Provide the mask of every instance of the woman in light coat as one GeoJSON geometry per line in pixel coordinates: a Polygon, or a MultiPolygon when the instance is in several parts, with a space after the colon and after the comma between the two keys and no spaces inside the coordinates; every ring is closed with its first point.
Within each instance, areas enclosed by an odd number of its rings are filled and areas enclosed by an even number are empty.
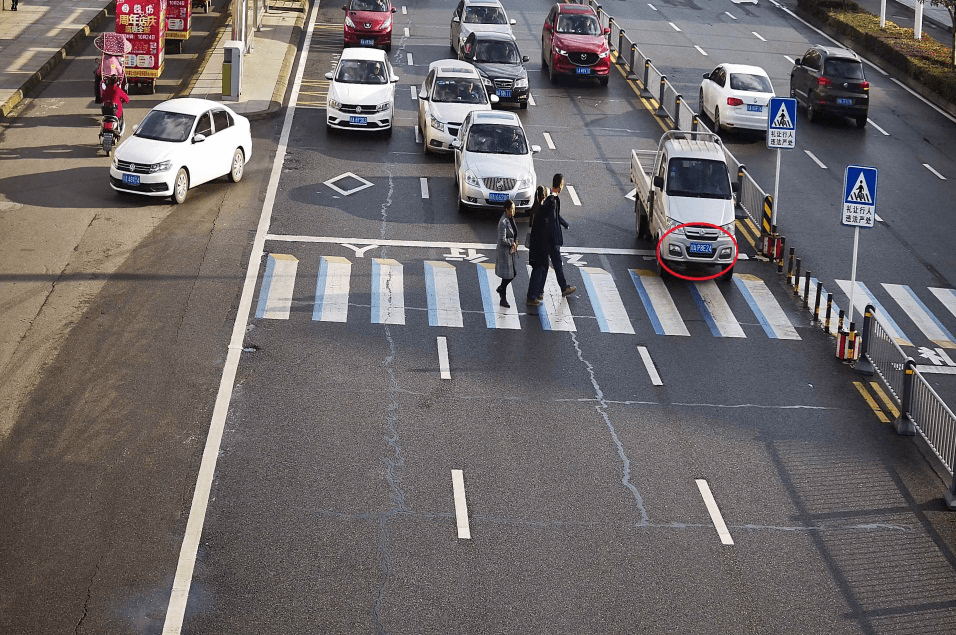
{"type": "Polygon", "coordinates": [[[518,246],[517,237],[517,228],[514,220],[515,212],[514,202],[509,199],[504,206],[504,212],[498,223],[495,274],[503,280],[496,290],[500,297],[500,306],[511,308],[506,298],[507,286],[515,279],[517,268],[517,260],[516,255],[518,246]]]}

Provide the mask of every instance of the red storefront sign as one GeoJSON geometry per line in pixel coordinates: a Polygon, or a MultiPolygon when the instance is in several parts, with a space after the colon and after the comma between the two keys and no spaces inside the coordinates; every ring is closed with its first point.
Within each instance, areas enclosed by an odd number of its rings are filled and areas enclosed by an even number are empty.
{"type": "Polygon", "coordinates": [[[126,57],[126,75],[131,78],[158,78],[164,68],[167,6],[167,0],[118,0],[116,6],[116,32],[124,34],[132,46],[132,50],[126,57]]]}
{"type": "Polygon", "coordinates": [[[192,0],[167,0],[167,30],[165,36],[168,39],[187,40],[190,34],[191,27],[192,0]]]}

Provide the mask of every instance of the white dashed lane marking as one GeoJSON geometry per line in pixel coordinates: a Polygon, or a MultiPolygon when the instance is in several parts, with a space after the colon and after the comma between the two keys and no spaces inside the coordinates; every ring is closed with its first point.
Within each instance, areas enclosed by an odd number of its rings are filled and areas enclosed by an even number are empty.
{"type": "Polygon", "coordinates": [[[704,56],[708,56],[708,54],[699,46],[695,45],[694,48],[704,56]]]}
{"type": "Polygon", "coordinates": [[[735,16],[728,12],[725,12],[725,14],[729,17],[734,20],[738,20],[737,19],[735,16]]]}
{"type": "Polygon", "coordinates": [[[429,191],[427,178],[420,178],[421,190],[422,199],[429,199],[429,191]]]}
{"type": "Polygon", "coordinates": [[[681,33],[681,29],[672,22],[667,23],[676,31],[681,33]]]}
{"type": "Polygon", "coordinates": [[[555,150],[556,148],[553,141],[551,136],[549,133],[545,132],[543,135],[545,139],[547,145],[551,150],[555,150]]]}
{"type": "Polygon", "coordinates": [[[766,39],[756,32],[752,32],[752,34],[760,40],[764,42],[766,42],[766,39]]]}
{"type": "Polygon", "coordinates": [[[868,121],[870,125],[885,136],[890,136],[890,134],[870,119],[868,121]]]}
{"type": "Polygon", "coordinates": [[[922,164],[926,169],[936,176],[941,180],[948,180],[944,176],[937,171],[931,166],[927,163],[923,163],[925,164],[922,164]]]}
{"type": "Polygon", "coordinates": [[[573,203],[577,206],[581,206],[580,200],[573,186],[568,185],[566,188],[571,198],[573,203]]]}
{"type": "Polygon", "coordinates": [[[827,169],[827,166],[821,161],[811,152],[809,150],[805,150],[805,153],[822,169],[827,169]]]}
{"type": "Polygon", "coordinates": [[[412,66],[414,66],[413,58],[412,53],[407,53],[407,65],[412,66]]]}
{"type": "Polygon", "coordinates": [[[664,385],[654,363],[646,347],[642,346],[637,347],[653,385],[660,386],[664,385]]]}

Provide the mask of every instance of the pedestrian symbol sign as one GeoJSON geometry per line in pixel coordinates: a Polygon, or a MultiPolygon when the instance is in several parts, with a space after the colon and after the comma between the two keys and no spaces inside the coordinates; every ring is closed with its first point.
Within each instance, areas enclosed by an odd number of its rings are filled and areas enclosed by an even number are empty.
{"type": "Polygon", "coordinates": [[[874,227],[875,209],[877,194],[877,168],[850,165],[845,170],[844,196],[842,210],[842,224],[849,226],[866,227],[874,227]]]}
{"type": "Polygon", "coordinates": [[[768,111],[767,146],[772,149],[793,149],[795,145],[796,113],[796,100],[792,98],[786,98],[772,97],[769,102],[768,111]]]}

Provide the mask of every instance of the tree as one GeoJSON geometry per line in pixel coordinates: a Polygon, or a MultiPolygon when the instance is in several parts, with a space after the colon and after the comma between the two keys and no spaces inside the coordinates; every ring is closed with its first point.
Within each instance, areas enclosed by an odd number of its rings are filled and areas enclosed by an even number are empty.
{"type": "Polygon", "coordinates": [[[956,68],[956,0],[931,0],[931,4],[934,6],[942,6],[946,8],[950,14],[952,27],[951,26],[952,38],[951,43],[953,56],[951,60],[952,66],[956,68]]]}

